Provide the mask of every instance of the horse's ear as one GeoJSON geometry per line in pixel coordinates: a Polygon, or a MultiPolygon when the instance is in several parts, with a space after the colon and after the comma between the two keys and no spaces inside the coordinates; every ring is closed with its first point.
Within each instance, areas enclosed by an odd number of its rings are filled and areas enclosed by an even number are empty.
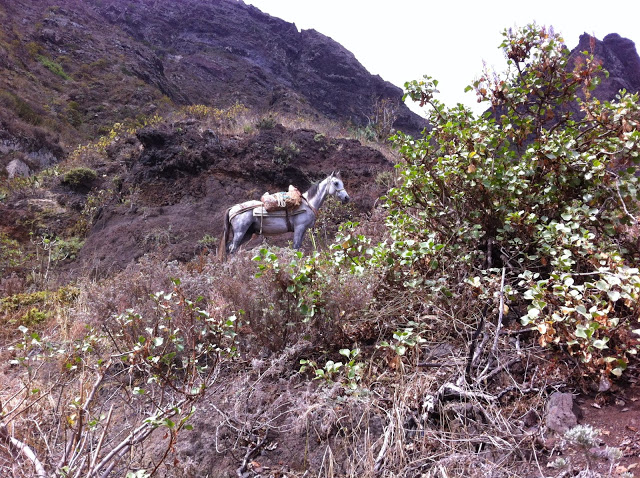
{"type": "Polygon", "coordinates": [[[339,178],[341,178],[341,173],[342,172],[338,171],[333,173],[334,177],[339,178]]]}

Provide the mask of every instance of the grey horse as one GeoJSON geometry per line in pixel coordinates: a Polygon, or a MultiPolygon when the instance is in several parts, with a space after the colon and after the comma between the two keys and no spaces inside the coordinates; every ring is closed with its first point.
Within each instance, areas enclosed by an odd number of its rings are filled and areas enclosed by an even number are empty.
{"type": "Polygon", "coordinates": [[[261,201],[249,201],[235,205],[227,210],[225,215],[223,232],[219,250],[220,257],[224,259],[227,253],[231,254],[243,244],[250,240],[253,234],[274,235],[290,232],[294,233],[293,245],[295,249],[300,249],[306,230],[314,224],[319,210],[327,196],[335,196],[343,203],[347,203],[351,199],[345,189],[339,173],[332,173],[319,183],[315,184],[302,195],[302,204],[294,210],[288,212],[264,213],[261,201]],[[229,243],[229,236],[233,229],[233,239],[229,243]]]}

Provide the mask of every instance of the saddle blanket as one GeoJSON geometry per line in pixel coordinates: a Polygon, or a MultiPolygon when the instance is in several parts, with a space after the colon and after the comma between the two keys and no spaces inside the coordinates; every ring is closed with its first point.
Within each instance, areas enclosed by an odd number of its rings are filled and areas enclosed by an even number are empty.
{"type": "MultiPolygon", "coordinates": [[[[269,212],[263,207],[263,202],[256,200],[250,200],[233,206],[229,210],[229,220],[233,219],[237,215],[252,209],[254,216],[271,217],[286,217],[286,211],[284,210],[269,212]]],[[[298,208],[292,211],[289,211],[289,216],[293,216],[304,212],[303,208],[298,208]]]]}
{"type": "MultiPolygon", "coordinates": [[[[272,217],[287,217],[287,211],[285,210],[268,211],[264,206],[260,206],[253,209],[253,216],[272,217]]],[[[304,212],[304,209],[300,208],[296,208],[296,209],[288,211],[288,216],[290,217],[304,212]]]]}

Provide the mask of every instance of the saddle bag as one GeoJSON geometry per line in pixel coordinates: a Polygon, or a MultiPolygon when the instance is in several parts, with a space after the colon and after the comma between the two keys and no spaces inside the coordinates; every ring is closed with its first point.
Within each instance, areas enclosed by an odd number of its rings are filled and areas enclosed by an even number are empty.
{"type": "Polygon", "coordinates": [[[281,210],[292,210],[300,206],[302,201],[302,196],[299,190],[292,185],[290,185],[288,191],[271,194],[267,192],[260,198],[267,212],[271,212],[281,210]]]}

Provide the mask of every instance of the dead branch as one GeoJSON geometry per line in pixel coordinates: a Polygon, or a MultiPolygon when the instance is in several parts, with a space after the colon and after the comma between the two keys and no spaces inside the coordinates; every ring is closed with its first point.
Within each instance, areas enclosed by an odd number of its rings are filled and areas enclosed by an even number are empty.
{"type": "Polygon", "coordinates": [[[465,380],[470,383],[471,377],[471,373],[476,357],[476,342],[482,331],[484,327],[485,317],[488,311],[489,305],[485,305],[485,306],[480,316],[480,320],[477,328],[472,337],[470,341],[468,358],[467,363],[465,374],[465,380]]]}
{"type": "Polygon", "coordinates": [[[486,381],[501,372],[502,370],[507,369],[512,365],[521,361],[521,357],[515,357],[503,364],[499,365],[491,371],[477,378],[477,381],[480,382],[486,381]]]}
{"type": "Polygon", "coordinates": [[[0,438],[8,442],[13,449],[22,455],[33,464],[38,478],[47,478],[46,472],[42,464],[37,457],[34,451],[26,444],[14,437],[9,435],[5,425],[3,423],[0,427],[0,438]]]}
{"type": "Polygon", "coordinates": [[[251,459],[256,456],[263,446],[266,444],[267,440],[268,433],[266,431],[263,437],[259,439],[255,446],[249,447],[244,457],[241,465],[236,471],[239,478],[245,478],[248,476],[247,469],[248,464],[251,459]]]}
{"type": "Polygon", "coordinates": [[[382,465],[384,462],[385,455],[389,445],[390,438],[394,430],[394,423],[392,419],[389,419],[389,424],[385,431],[383,443],[376,459],[374,467],[374,472],[379,473],[382,465]]]}
{"type": "Polygon", "coordinates": [[[112,414],[114,406],[111,404],[107,417],[102,433],[97,444],[91,460],[89,468],[88,475],[91,476],[95,467],[96,462],[102,447],[103,442],[108,429],[110,425],[112,414]]]}
{"type": "Polygon", "coordinates": [[[493,403],[497,401],[497,397],[478,391],[464,390],[460,387],[452,383],[443,383],[435,394],[426,396],[423,402],[423,409],[428,413],[438,413],[444,402],[453,399],[463,399],[468,401],[475,400],[481,400],[488,403],[493,403]]]}
{"type": "MultiPolygon", "coordinates": [[[[146,421],[128,434],[129,435],[118,444],[106,455],[102,459],[95,467],[92,473],[89,477],[97,475],[107,464],[110,464],[106,471],[109,472],[113,467],[131,447],[143,441],[156,429],[156,425],[150,421],[146,421]]],[[[174,406],[168,407],[153,418],[159,419],[163,417],[170,417],[176,414],[176,410],[180,409],[189,399],[184,398],[174,406]]],[[[109,473],[103,473],[99,476],[105,476],[109,473]]]]}

